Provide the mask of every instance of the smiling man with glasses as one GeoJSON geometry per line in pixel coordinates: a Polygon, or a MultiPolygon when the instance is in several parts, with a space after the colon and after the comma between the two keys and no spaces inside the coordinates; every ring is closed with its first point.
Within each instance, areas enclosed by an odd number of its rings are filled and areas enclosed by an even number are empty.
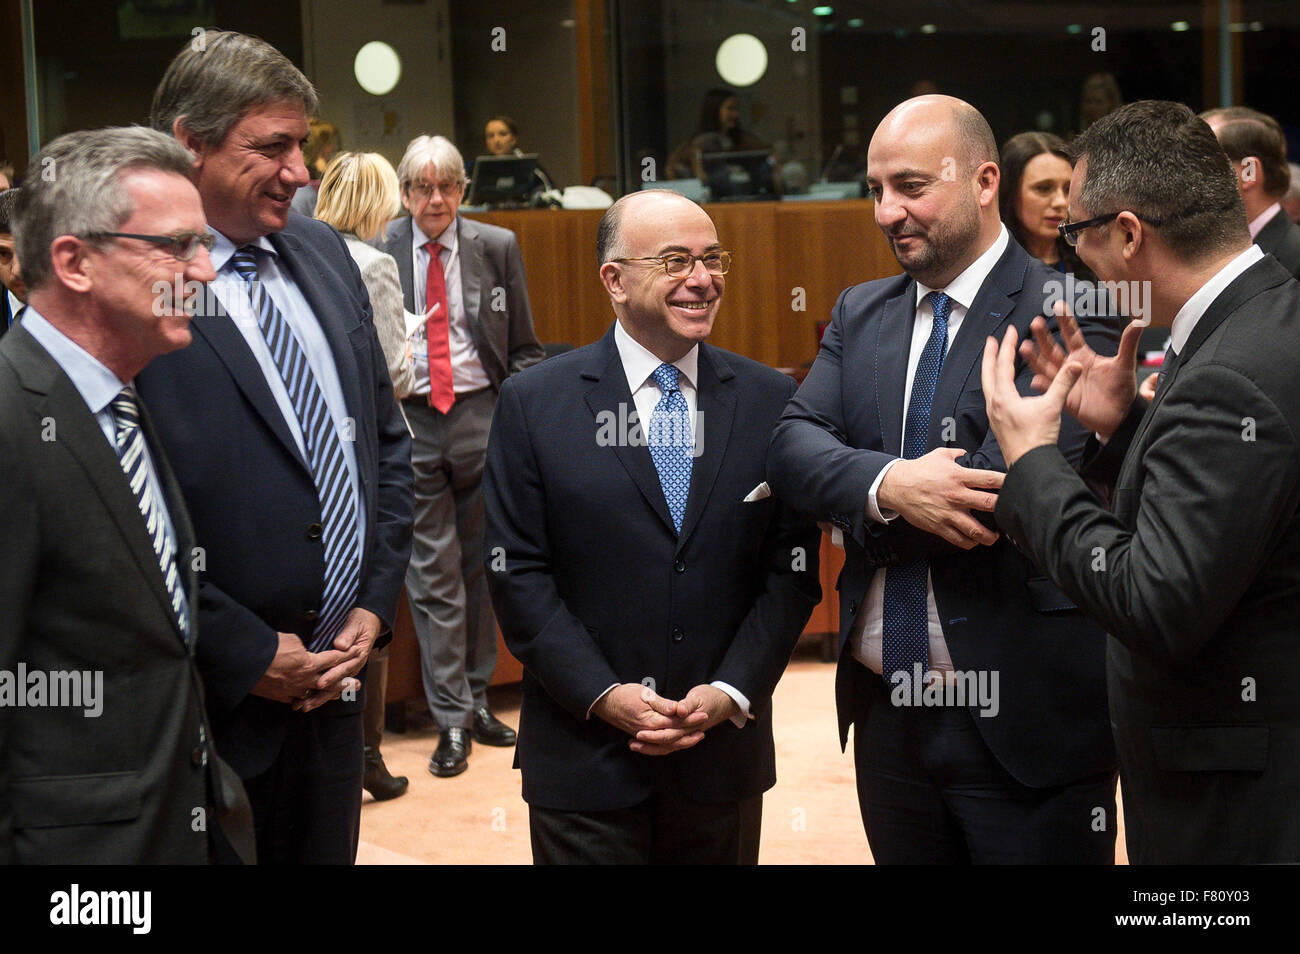
{"type": "Polygon", "coordinates": [[[396,259],[407,311],[424,316],[409,339],[415,385],[403,404],[413,436],[412,461],[416,476],[416,523],[406,587],[422,661],[422,680],[427,702],[441,735],[427,768],[437,777],[457,776],[467,768],[472,743],[509,747],[515,744],[515,731],[492,715],[486,693],[497,659],[496,631],[480,557],[483,537],[482,470],[488,432],[499,389],[509,376],[542,360],[544,353],[535,335],[520,248],[512,231],[458,216],[466,184],[463,158],[452,142],[441,136],[419,136],[410,143],[397,169],[406,216],[390,224],[382,249],[396,259]]]}

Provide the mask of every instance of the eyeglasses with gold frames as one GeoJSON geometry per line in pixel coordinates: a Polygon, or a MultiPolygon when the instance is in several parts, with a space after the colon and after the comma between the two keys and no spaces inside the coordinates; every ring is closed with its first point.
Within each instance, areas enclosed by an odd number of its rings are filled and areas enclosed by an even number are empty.
{"type": "Polygon", "coordinates": [[[654,262],[663,268],[668,277],[674,279],[683,279],[692,274],[697,261],[702,262],[710,275],[721,276],[728,274],[732,260],[732,253],[728,251],[708,252],[701,256],[682,253],[672,253],[667,255],[611,259],[615,263],[654,262]]]}

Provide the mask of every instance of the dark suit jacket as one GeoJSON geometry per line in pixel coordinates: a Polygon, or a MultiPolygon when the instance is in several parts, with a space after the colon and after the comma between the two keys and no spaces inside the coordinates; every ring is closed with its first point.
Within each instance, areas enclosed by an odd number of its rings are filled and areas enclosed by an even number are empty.
{"type": "MultiPolygon", "coordinates": [[[[535,334],[522,257],[514,233],[506,229],[458,216],[457,221],[463,302],[479,357],[495,391],[499,392],[504,378],[542,360],[545,354],[535,334]],[[504,299],[494,293],[497,288],[504,289],[504,299]]],[[[396,258],[406,310],[422,314],[425,305],[415,302],[412,270],[413,234],[410,215],[389,223],[386,240],[377,247],[396,258]]]]}
{"type": "Polygon", "coordinates": [[[1113,513],[1104,511],[1054,448],[1037,448],[1019,459],[1006,478],[997,509],[998,522],[1110,636],[1108,655],[1110,704],[1121,768],[1129,857],[1139,863],[1300,862],[1300,697],[1294,682],[1300,667],[1300,515],[1300,382],[1294,359],[1300,352],[1300,287],[1278,263],[1265,257],[1232,282],[1203,314],[1149,409],[1141,398],[1106,447],[1089,460],[1084,472],[1114,485],[1113,513]],[[1105,556],[1104,571],[1093,571],[1098,553],[1105,556]]]}
{"type": "MultiPolygon", "coordinates": [[[[208,858],[208,828],[224,813],[227,839],[251,852],[251,817],[240,781],[216,755],[209,741],[193,644],[180,630],[143,518],[117,458],[73,383],[41,345],[19,324],[0,342],[0,458],[7,462],[0,498],[6,528],[0,536],[0,616],[4,621],[0,670],[15,675],[20,662],[31,672],[102,671],[101,715],[86,718],[84,707],[0,707],[0,861],[7,863],[205,863],[208,858]],[[195,831],[196,808],[208,817],[195,831]]],[[[140,419],[177,537],[179,565],[195,619],[195,579],[190,556],[194,541],[184,503],[146,412],[140,419]]]]}
{"type": "MultiPolygon", "coordinates": [[[[1034,787],[1058,785],[1113,769],[1114,756],[1106,714],[1102,632],[1007,542],[963,551],[898,519],[883,525],[864,517],[869,488],[882,468],[901,454],[903,393],[914,319],[916,284],[905,275],[850,287],[840,296],[814,365],[773,433],[768,472],[773,491],[824,520],[831,516],[845,531],[846,565],[839,579],[841,660],[836,689],[842,745],[850,724],[865,715],[859,678],[872,678],[844,649],[876,568],[923,555],[929,562],[936,602],[955,670],[999,672],[999,713],[975,719],[986,743],[1005,768],[1022,783],[1034,787]]],[[[1047,283],[1060,281],[1060,275],[1027,255],[1013,239],[976,296],[945,357],[935,391],[927,449],[948,446],[968,449],[957,463],[975,468],[1004,471],[1004,460],[989,427],[980,380],[980,361],[987,336],[1001,337],[1012,323],[1023,338],[1033,317],[1043,314],[1047,283]]],[[[1084,329],[1099,350],[1116,350],[1114,323],[1085,320],[1084,329]]],[[[1064,421],[1060,445],[1069,458],[1078,458],[1087,437],[1074,421],[1064,421]]],[[[1032,372],[1020,362],[1016,385],[1027,394],[1032,372]]]]}
{"type": "Polygon", "coordinates": [[[523,772],[523,796],[528,803],[559,810],[596,811],[637,805],[663,785],[700,802],[730,802],[761,793],[775,783],[770,697],[820,593],[817,574],[818,530],[775,499],[741,502],[763,480],[767,437],[794,384],[788,377],[748,359],[702,344],[699,353],[698,407],[704,436],[702,453],[695,461],[681,536],[676,533],[647,447],[611,445],[598,435],[601,423],[636,412],[611,329],[598,343],[555,357],[505,382],[488,446],[484,484],[488,581],[506,642],[525,667],[516,764],[523,772]],[[611,684],[652,680],[659,694],[679,700],[693,686],[721,680],[747,695],[754,718],[742,730],[725,720],[692,749],[659,758],[633,753],[627,735],[587,712],[611,684]]]}
{"type": "Polygon", "coordinates": [[[1293,223],[1282,208],[1263,227],[1255,238],[1255,243],[1265,252],[1272,255],[1295,277],[1300,278],[1300,226],[1293,223]]]}
{"type": "MultiPolygon", "coordinates": [[[[239,330],[227,315],[205,310],[193,319],[193,342],[185,349],[154,360],[137,379],[138,389],[153,411],[160,439],[175,467],[207,564],[200,577],[200,666],[208,691],[209,710],[221,750],[244,779],[262,773],[277,759],[290,706],[247,694],[266,671],[278,647],[277,632],[294,633],[308,641],[322,600],[324,561],[320,506],[314,483],[259,367],[239,330]]],[[[269,237],[319,322],[332,351],[347,405],[355,420],[355,448],[367,525],[357,606],[373,611],[391,628],[409,554],[412,502],[409,436],[394,399],[386,364],[373,324],[367,291],[340,235],[327,225],[292,214],[286,229],[269,237]]],[[[326,704],[341,714],[361,710],[361,696],[326,704]]],[[[209,306],[219,309],[215,296],[208,295],[209,306]]]]}

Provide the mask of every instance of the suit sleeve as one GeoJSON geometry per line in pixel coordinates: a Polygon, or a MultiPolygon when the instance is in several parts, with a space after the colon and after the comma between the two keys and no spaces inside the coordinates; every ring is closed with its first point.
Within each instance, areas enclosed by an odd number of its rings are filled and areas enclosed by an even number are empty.
{"type": "Polygon", "coordinates": [[[503,384],[491,430],[486,457],[483,486],[486,525],[485,558],[488,585],[503,635],[510,650],[556,702],[577,719],[585,721],[591,704],[611,686],[621,682],[581,621],[563,604],[553,575],[544,486],[533,447],[524,409],[513,379],[503,384]]]}
{"type": "Polygon", "coordinates": [[[762,548],[763,575],[760,592],[741,624],[711,681],[723,681],[744,693],[753,708],[769,699],[812,612],[821,599],[819,564],[821,531],[812,520],[777,498],[775,512],[762,548]]]}
{"type": "Polygon", "coordinates": [[[196,661],[204,682],[207,704],[214,713],[227,713],[240,704],[269,668],[279,648],[279,634],[257,615],[210,582],[202,581],[199,586],[199,626],[196,647],[196,661]]]}
{"type": "Polygon", "coordinates": [[[848,445],[843,401],[842,358],[846,299],[850,289],[841,294],[822,339],[820,351],[809,373],[778,420],[769,447],[767,475],[774,494],[804,512],[823,518],[832,514],[848,515],[852,520],[854,537],[862,544],[864,512],[870,488],[877,475],[895,457],[882,451],[855,448],[848,445]]]}
{"type": "Polygon", "coordinates": [[[1184,370],[1156,410],[1141,462],[1144,478],[1132,530],[1101,506],[1056,447],[1039,447],[1020,458],[1009,472],[997,506],[997,521],[1082,610],[1128,647],[1182,663],[1194,657],[1222,625],[1271,556],[1279,537],[1295,518],[1300,478],[1297,441],[1281,411],[1249,379],[1234,369],[1211,365],[1184,370]]]}
{"type": "MultiPolygon", "coordinates": [[[[3,619],[3,628],[0,632],[0,672],[16,673],[18,661],[22,658],[27,630],[27,613],[36,589],[36,576],[40,566],[40,542],[35,489],[31,484],[26,468],[10,467],[0,481],[0,510],[6,515],[4,532],[0,534],[0,613],[3,619]]],[[[9,706],[0,706],[0,782],[0,864],[14,864],[15,856],[12,809],[8,792],[9,774],[8,745],[11,722],[9,706]]],[[[0,433],[0,459],[19,462],[24,456],[0,433]]]]}
{"type": "Polygon", "coordinates": [[[362,278],[370,294],[376,329],[387,365],[387,371],[396,397],[401,398],[409,394],[413,385],[414,374],[406,353],[405,312],[396,263],[390,254],[373,258],[362,271],[362,278]]]}
{"type": "Polygon", "coordinates": [[[526,276],[520,248],[515,237],[512,233],[506,246],[505,279],[507,288],[509,317],[507,359],[507,375],[514,374],[543,360],[545,353],[537,338],[526,283],[526,276]]]}

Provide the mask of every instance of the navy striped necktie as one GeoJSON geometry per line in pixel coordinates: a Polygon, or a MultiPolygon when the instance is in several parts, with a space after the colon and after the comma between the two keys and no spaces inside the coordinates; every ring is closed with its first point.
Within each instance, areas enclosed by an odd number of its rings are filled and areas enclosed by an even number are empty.
{"type": "Polygon", "coordinates": [[[149,476],[151,468],[140,423],[140,414],[134,390],[128,387],[122,389],[110,403],[110,414],[115,424],[115,446],[120,462],[145,523],[171,602],[171,607],[187,640],[190,636],[187,600],[178,567],[177,543],[168,529],[161,502],[155,498],[149,476]]]}
{"type": "Polygon", "coordinates": [[[312,476],[317,492],[322,516],[320,534],[324,552],[324,578],[321,605],[308,649],[316,653],[331,647],[357,597],[360,561],[356,501],[339,433],[300,342],[259,279],[255,245],[240,246],[230,260],[235,271],[247,284],[254,313],[298,419],[312,476]]]}
{"type": "MultiPolygon", "coordinates": [[[[929,668],[927,587],[928,563],[925,559],[915,559],[903,564],[887,568],[884,589],[882,631],[882,676],[891,683],[894,672],[904,672],[910,683],[918,662],[923,679],[929,668]]],[[[934,394],[947,349],[948,323],[951,300],[945,293],[935,291],[927,296],[933,311],[933,326],[915,371],[906,418],[901,457],[914,460],[926,452],[934,394]]]]}

